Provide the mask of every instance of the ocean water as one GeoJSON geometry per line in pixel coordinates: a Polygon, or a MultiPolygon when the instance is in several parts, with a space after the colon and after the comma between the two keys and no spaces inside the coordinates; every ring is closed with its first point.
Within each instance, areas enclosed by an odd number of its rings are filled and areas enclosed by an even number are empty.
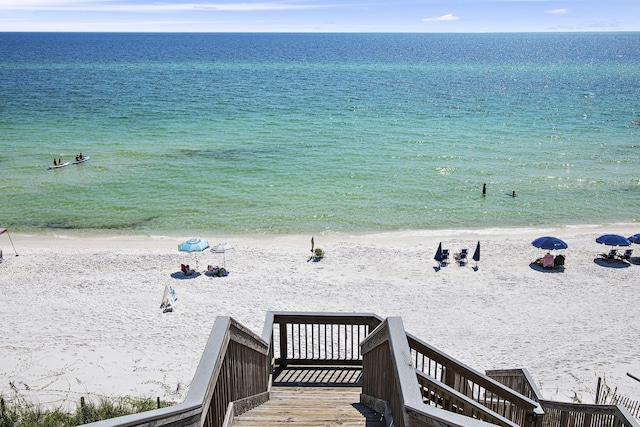
{"type": "Polygon", "coordinates": [[[0,226],[24,232],[136,233],[255,233],[358,232],[430,229],[640,222],[640,126],[632,123],[640,118],[640,33],[476,34],[122,34],[0,33],[0,226]],[[48,171],[55,157],[70,161],[79,152],[92,157],[87,163],[48,171]],[[487,196],[481,196],[482,184],[487,182],[487,196]]]}

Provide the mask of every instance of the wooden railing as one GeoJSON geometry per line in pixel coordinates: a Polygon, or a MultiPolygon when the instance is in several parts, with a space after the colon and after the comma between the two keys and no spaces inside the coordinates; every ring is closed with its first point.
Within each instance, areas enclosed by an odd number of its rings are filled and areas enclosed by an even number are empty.
{"type": "Polygon", "coordinates": [[[526,370],[490,371],[485,376],[405,332],[400,317],[383,319],[373,314],[361,314],[268,312],[261,338],[227,316],[217,318],[184,402],[176,406],[89,424],[93,427],[133,427],[152,426],[189,427],[226,427],[232,424],[233,417],[269,399],[272,373],[276,367],[303,365],[340,367],[349,366],[362,370],[362,386],[361,403],[381,413],[397,427],[487,427],[491,425],[506,427],[640,427],[624,408],[614,405],[579,405],[543,400],[526,370]]]}
{"type": "MultiPolygon", "coordinates": [[[[408,340],[413,340],[416,348],[415,339],[409,338],[405,331],[400,318],[388,318],[362,342],[363,362],[363,384],[362,388],[363,402],[377,411],[393,416],[393,425],[398,427],[443,426],[490,426],[487,421],[504,426],[513,427],[518,425],[478,403],[466,395],[424,373],[417,373],[413,359],[416,351],[410,348],[408,340]]],[[[439,364],[446,369],[452,370],[452,362],[439,359],[439,364]]]]}
{"type": "Polygon", "coordinates": [[[229,317],[217,317],[211,333],[184,402],[181,404],[152,411],[97,422],[85,425],[93,427],[133,427],[152,426],[191,427],[218,427],[224,425],[226,418],[233,418],[233,401],[237,410],[241,411],[268,400],[269,380],[269,357],[270,351],[268,343],[229,317]]]}
{"type": "Polygon", "coordinates": [[[416,368],[428,376],[435,379],[503,417],[521,426],[535,426],[538,422],[538,418],[544,413],[536,401],[526,397],[510,388],[478,372],[411,335],[406,335],[416,368]]]}
{"type": "Polygon", "coordinates": [[[487,375],[522,393],[531,395],[534,400],[538,401],[545,413],[542,422],[542,427],[640,427],[640,425],[624,406],[618,405],[604,405],[558,402],[543,399],[541,394],[525,369],[512,369],[510,370],[503,370],[487,371],[487,375]]]}
{"type": "Polygon", "coordinates": [[[435,379],[428,376],[422,372],[418,371],[418,380],[424,402],[430,405],[463,415],[505,427],[513,427],[515,424],[494,412],[488,411],[486,407],[472,400],[446,385],[435,379]]]}
{"type": "Polygon", "coordinates": [[[273,344],[274,354],[274,363],[279,366],[298,365],[329,365],[338,366],[362,364],[362,357],[360,349],[360,342],[378,325],[382,322],[381,318],[373,314],[351,313],[347,314],[333,313],[307,313],[269,312],[263,333],[263,339],[270,339],[273,344]]]}

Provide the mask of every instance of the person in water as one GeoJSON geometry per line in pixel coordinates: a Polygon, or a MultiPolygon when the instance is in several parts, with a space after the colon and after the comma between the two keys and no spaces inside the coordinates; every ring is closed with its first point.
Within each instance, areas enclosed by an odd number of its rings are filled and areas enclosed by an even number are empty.
{"type": "Polygon", "coordinates": [[[486,188],[487,184],[485,183],[483,184],[482,195],[485,196],[486,196],[486,188]]]}
{"type": "Polygon", "coordinates": [[[516,193],[515,190],[513,190],[511,196],[515,198],[516,197],[516,193]]]}

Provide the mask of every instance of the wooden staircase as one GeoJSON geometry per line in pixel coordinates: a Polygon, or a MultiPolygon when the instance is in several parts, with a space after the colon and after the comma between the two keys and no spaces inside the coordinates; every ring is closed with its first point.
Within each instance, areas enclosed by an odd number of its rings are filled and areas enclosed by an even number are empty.
{"type": "Polygon", "coordinates": [[[311,427],[338,426],[348,427],[353,426],[376,427],[386,427],[383,417],[367,407],[359,403],[361,387],[272,387],[270,400],[259,406],[235,418],[231,426],[244,427],[300,426],[311,427]]]}

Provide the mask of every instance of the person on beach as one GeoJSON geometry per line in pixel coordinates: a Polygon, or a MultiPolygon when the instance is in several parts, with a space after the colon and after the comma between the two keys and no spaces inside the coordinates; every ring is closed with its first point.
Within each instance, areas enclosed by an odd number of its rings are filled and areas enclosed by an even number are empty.
{"type": "Polygon", "coordinates": [[[482,195],[483,197],[486,196],[486,188],[487,184],[485,183],[483,184],[482,195]]]}

